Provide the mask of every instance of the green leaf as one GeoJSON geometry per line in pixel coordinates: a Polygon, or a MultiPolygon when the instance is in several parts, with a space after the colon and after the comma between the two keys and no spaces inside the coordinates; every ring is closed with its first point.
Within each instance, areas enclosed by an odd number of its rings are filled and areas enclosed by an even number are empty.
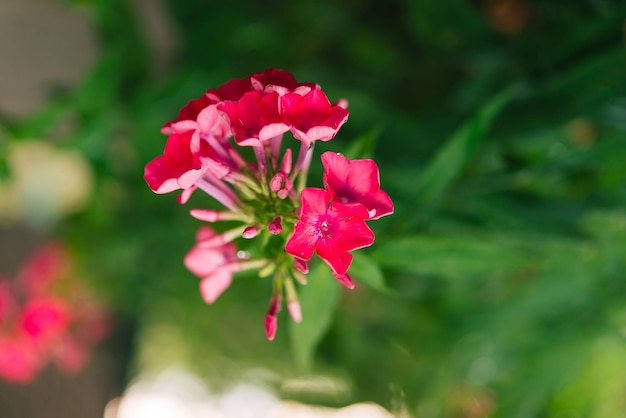
{"type": "Polygon", "coordinates": [[[346,158],[353,159],[371,158],[373,154],[376,144],[382,132],[382,126],[377,126],[351,141],[349,146],[345,149],[343,153],[346,158]]]}
{"type": "Polygon", "coordinates": [[[9,179],[10,174],[10,170],[8,162],[8,140],[0,128],[0,181],[9,179]]]}
{"type": "Polygon", "coordinates": [[[419,209],[428,213],[435,209],[440,203],[446,190],[458,175],[467,162],[473,155],[475,150],[486,135],[494,120],[501,110],[511,99],[518,90],[510,87],[494,97],[472,118],[458,130],[453,135],[437,153],[417,179],[416,188],[419,194],[417,202],[419,209]]]}
{"type": "Polygon", "coordinates": [[[354,253],[353,261],[349,273],[352,278],[370,287],[375,290],[388,294],[392,294],[393,292],[386,284],[383,273],[377,263],[375,263],[372,259],[365,255],[360,253],[354,253]]]}
{"type": "Polygon", "coordinates": [[[521,265],[526,259],[523,252],[518,248],[503,243],[496,239],[485,237],[457,236],[448,237],[430,236],[415,236],[396,240],[378,248],[372,256],[381,266],[400,269],[420,274],[433,275],[456,279],[465,278],[472,276],[492,275],[500,272],[509,271],[521,265]]]}
{"type": "Polygon", "coordinates": [[[339,283],[332,276],[327,266],[319,262],[307,275],[307,285],[299,287],[299,293],[303,319],[300,325],[290,320],[290,339],[294,359],[297,369],[303,371],[311,370],[315,349],[328,330],[331,323],[334,311],[339,299],[339,283]]]}

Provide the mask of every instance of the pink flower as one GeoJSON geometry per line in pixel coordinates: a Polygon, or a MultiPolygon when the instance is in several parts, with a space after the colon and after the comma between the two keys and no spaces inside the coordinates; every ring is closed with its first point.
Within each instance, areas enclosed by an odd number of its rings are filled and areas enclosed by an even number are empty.
{"type": "Polygon", "coordinates": [[[218,109],[224,113],[230,121],[236,144],[245,146],[256,145],[261,145],[265,142],[284,133],[289,130],[289,126],[285,124],[279,112],[278,103],[279,96],[275,92],[264,94],[254,91],[244,94],[237,102],[233,101],[226,101],[219,104],[218,109]]]}
{"type": "Polygon", "coordinates": [[[40,341],[46,342],[50,340],[57,340],[61,334],[65,332],[70,322],[70,318],[67,306],[61,299],[49,297],[30,300],[24,308],[21,314],[21,327],[28,335],[40,341]]]}
{"type": "Polygon", "coordinates": [[[233,273],[239,269],[239,262],[235,245],[231,242],[221,242],[218,235],[214,230],[207,226],[203,226],[199,230],[196,237],[196,244],[187,254],[184,259],[185,266],[194,274],[201,278],[200,286],[200,290],[204,300],[210,304],[214,303],[218,298],[231,284],[233,273]]]}
{"type": "Polygon", "coordinates": [[[393,203],[388,195],[380,189],[379,171],[375,162],[369,159],[355,160],[350,160],[340,154],[332,152],[325,152],[321,157],[324,168],[323,181],[325,188],[331,192],[334,199],[343,203],[359,203],[366,207],[369,213],[368,221],[393,213],[394,209],[393,203]]]}
{"type": "Polygon", "coordinates": [[[84,343],[75,339],[71,335],[67,335],[58,345],[53,353],[53,358],[57,366],[65,373],[71,375],[78,373],[83,368],[89,357],[89,353],[84,343]]]}
{"type": "Polygon", "coordinates": [[[189,130],[182,133],[174,133],[168,138],[163,155],[157,157],[147,164],[144,171],[144,178],[152,190],[157,193],[167,193],[177,189],[187,189],[191,187],[209,170],[223,176],[228,172],[228,167],[220,163],[215,151],[204,141],[200,141],[193,130],[189,130]]]}
{"type": "Polygon", "coordinates": [[[54,360],[63,371],[76,372],[82,367],[88,358],[91,347],[108,333],[108,316],[105,310],[79,282],[72,280],[74,274],[71,261],[65,248],[57,243],[50,243],[35,253],[23,266],[14,283],[0,277],[0,377],[15,383],[29,383],[50,360],[54,360]]]}
{"type": "Polygon", "coordinates": [[[36,376],[43,364],[42,359],[33,340],[24,335],[18,333],[14,333],[9,335],[0,335],[0,376],[8,381],[16,383],[27,384],[34,380],[36,376]]]}
{"type": "Polygon", "coordinates": [[[313,89],[303,95],[296,93],[292,93],[286,94],[281,97],[281,110],[286,121],[291,127],[291,131],[296,139],[301,140],[307,147],[316,140],[327,141],[333,138],[341,127],[347,120],[349,112],[338,105],[332,105],[325,94],[321,89],[313,89]]]}
{"type": "Polygon", "coordinates": [[[301,204],[299,220],[295,225],[294,230],[286,245],[286,252],[301,260],[309,260],[315,252],[330,266],[335,275],[342,276],[346,273],[352,261],[352,256],[349,252],[356,249],[366,247],[372,244],[374,240],[374,234],[366,224],[364,220],[368,218],[367,208],[360,204],[346,204],[333,201],[331,193],[326,190],[314,188],[305,188],[301,194],[301,204]]]}
{"type": "Polygon", "coordinates": [[[18,280],[24,283],[27,291],[32,294],[38,294],[48,292],[58,279],[61,279],[70,272],[70,268],[68,260],[68,255],[63,247],[57,243],[50,243],[40,249],[30,257],[20,270],[18,276],[18,280]]]}

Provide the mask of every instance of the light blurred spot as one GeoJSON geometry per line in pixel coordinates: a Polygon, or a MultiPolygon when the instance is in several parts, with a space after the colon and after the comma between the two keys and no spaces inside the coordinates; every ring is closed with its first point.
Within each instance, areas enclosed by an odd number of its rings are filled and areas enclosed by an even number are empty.
{"type": "Polygon", "coordinates": [[[494,359],[485,355],[484,357],[480,357],[474,361],[470,367],[468,374],[469,380],[474,383],[480,385],[486,383],[491,380],[495,376],[497,369],[497,365],[494,359]]]}
{"type": "Polygon", "coordinates": [[[24,221],[34,226],[45,226],[59,220],[64,216],[77,212],[85,206],[93,188],[93,176],[91,168],[85,159],[79,153],[69,149],[57,149],[47,143],[40,141],[13,142],[9,147],[8,156],[10,175],[8,180],[0,182],[0,193],[3,197],[0,201],[0,221],[24,221]]]}
{"type": "Polygon", "coordinates": [[[297,378],[289,379],[284,382],[281,387],[281,391],[285,393],[289,396],[305,394],[308,395],[315,395],[319,397],[323,396],[329,398],[340,401],[342,399],[349,397],[352,389],[350,385],[347,381],[335,377],[312,375],[308,375],[297,378]]]}
{"type": "MultiPolygon", "coordinates": [[[[113,399],[107,406],[104,413],[104,418],[258,418],[315,418],[319,417],[344,418],[393,418],[392,414],[377,404],[369,403],[352,404],[343,408],[332,408],[308,405],[297,402],[279,400],[275,394],[262,385],[241,382],[222,394],[210,393],[203,381],[198,377],[188,372],[180,370],[169,370],[156,377],[141,377],[131,384],[122,397],[113,399]]],[[[258,377],[258,370],[253,374],[258,377]]]]}

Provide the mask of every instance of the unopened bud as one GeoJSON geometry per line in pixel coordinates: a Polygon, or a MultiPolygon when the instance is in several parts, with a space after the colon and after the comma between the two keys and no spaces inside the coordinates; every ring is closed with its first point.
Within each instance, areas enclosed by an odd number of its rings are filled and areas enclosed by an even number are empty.
{"type": "Polygon", "coordinates": [[[280,172],[279,172],[274,175],[270,181],[269,186],[270,184],[270,189],[274,192],[276,192],[280,190],[283,186],[283,185],[285,178],[284,174],[280,172]]]}
{"type": "Polygon", "coordinates": [[[258,235],[259,231],[260,233],[260,229],[257,225],[253,225],[245,228],[242,233],[242,237],[247,239],[251,239],[258,235]]]}
{"type": "Polygon", "coordinates": [[[275,292],[272,297],[268,311],[265,317],[265,329],[267,338],[271,341],[274,339],[277,329],[277,315],[280,310],[281,306],[281,297],[279,292],[275,292]]]}
{"type": "Polygon", "coordinates": [[[309,271],[307,262],[304,260],[298,258],[294,258],[294,267],[300,272],[304,274],[308,274],[309,271]]]}
{"type": "Polygon", "coordinates": [[[274,235],[279,235],[282,231],[282,216],[278,216],[272,220],[268,225],[268,231],[274,235]]]}
{"type": "Polygon", "coordinates": [[[266,335],[269,341],[273,341],[274,340],[277,329],[277,316],[275,315],[269,315],[269,314],[265,316],[265,327],[266,335]]]}

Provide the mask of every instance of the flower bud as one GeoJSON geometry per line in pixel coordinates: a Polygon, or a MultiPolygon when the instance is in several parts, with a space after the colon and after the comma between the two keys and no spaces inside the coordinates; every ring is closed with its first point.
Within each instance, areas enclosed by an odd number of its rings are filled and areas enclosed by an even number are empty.
{"type": "Polygon", "coordinates": [[[282,216],[278,216],[272,220],[268,225],[268,229],[273,235],[277,235],[281,233],[282,231],[282,216]]]}

